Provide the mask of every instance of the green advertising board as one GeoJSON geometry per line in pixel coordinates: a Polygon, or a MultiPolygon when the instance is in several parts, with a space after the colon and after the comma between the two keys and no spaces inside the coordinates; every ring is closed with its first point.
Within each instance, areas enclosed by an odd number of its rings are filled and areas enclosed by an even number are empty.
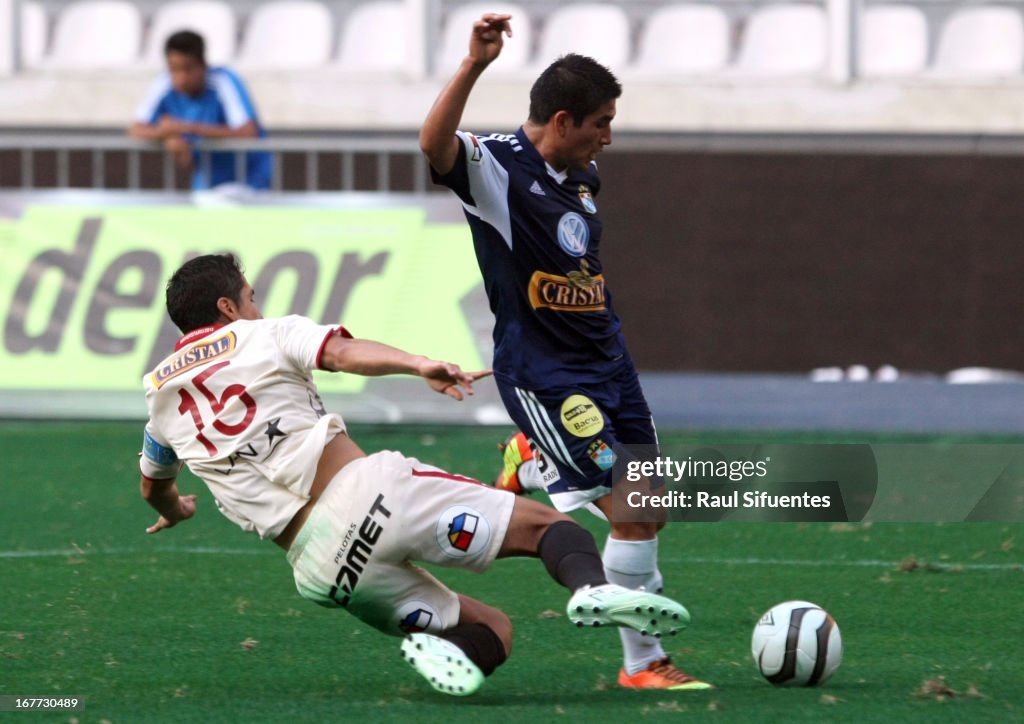
{"type": "MultiPolygon", "coordinates": [[[[425,208],[414,203],[382,205],[299,208],[286,205],[198,206],[190,203],[70,204],[43,201],[24,203],[19,216],[0,221],[0,313],[4,322],[0,390],[101,391],[141,393],[140,378],[173,349],[178,333],[165,314],[163,292],[167,278],[189,256],[227,250],[240,256],[264,316],[303,314],[323,323],[345,325],[352,333],[479,370],[489,364],[474,337],[471,316],[490,315],[487,309],[468,308],[466,301],[481,284],[465,222],[430,222],[425,208]]],[[[321,374],[316,381],[324,393],[358,394],[369,381],[359,376],[321,374]]]]}

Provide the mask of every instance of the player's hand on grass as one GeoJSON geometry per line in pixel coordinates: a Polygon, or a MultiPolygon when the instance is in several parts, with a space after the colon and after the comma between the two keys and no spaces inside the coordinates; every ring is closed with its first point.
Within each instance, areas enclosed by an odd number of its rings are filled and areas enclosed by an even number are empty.
{"type": "Polygon", "coordinates": [[[493,374],[490,370],[471,372],[464,371],[457,365],[445,362],[427,359],[423,363],[420,370],[420,374],[432,389],[460,401],[464,399],[464,394],[473,395],[474,391],[472,387],[473,382],[493,374]]]}
{"type": "Polygon", "coordinates": [[[477,65],[487,65],[498,57],[503,47],[503,33],[509,37],[513,36],[509,21],[512,16],[508,14],[488,13],[474,23],[472,33],[470,38],[469,55],[477,65]]]}
{"type": "Polygon", "coordinates": [[[145,530],[149,534],[156,533],[164,529],[173,527],[178,523],[192,517],[196,511],[196,494],[191,494],[178,497],[178,509],[170,518],[161,515],[156,523],[145,530]]]}

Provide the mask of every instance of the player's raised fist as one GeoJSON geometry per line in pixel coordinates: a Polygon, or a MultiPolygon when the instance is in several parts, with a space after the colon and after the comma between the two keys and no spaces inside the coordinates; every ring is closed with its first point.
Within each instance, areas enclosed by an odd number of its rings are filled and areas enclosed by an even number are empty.
{"type": "Polygon", "coordinates": [[[509,21],[512,16],[508,14],[487,13],[474,23],[470,40],[469,55],[475,63],[486,65],[496,59],[500,53],[503,45],[503,34],[512,37],[512,31],[509,21]]]}

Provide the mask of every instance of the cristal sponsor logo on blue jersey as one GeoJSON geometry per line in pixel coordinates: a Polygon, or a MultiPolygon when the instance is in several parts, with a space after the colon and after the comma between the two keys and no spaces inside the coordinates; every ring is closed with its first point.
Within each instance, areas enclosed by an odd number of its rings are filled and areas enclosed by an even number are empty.
{"type": "Polygon", "coordinates": [[[587,260],[581,260],[581,270],[569,272],[565,277],[536,270],[529,280],[528,293],[531,305],[535,309],[548,308],[556,311],[577,312],[589,312],[605,310],[605,283],[603,275],[590,275],[587,260]]]}
{"type": "Polygon", "coordinates": [[[557,237],[561,248],[567,253],[575,257],[583,257],[586,253],[589,245],[590,233],[586,220],[579,214],[575,212],[567,212],[559,220],[557,227],[557,237]]]}
{"type": "Polygon", "coordinates": [[[198,366],[227,355],[234,351],[236,344],[236,337],[233,331],[217,338],[187,347],[166,360],[161,366],[151,374],[151,381],[154,387],[158,389],[168,381],[198,366]]]}

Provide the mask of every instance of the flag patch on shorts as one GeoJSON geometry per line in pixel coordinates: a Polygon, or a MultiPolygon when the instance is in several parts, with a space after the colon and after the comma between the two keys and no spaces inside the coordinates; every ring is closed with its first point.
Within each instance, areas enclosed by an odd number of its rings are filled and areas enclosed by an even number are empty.
{"type": "Polygon", "coordinates": [[[460,559],[488,553],[492,540],[490,523],[480,510],[467,505],[456,505],[447,509],[438,517],[435,530],[436,540],[441,551],[446,557],[460,559]]]}
{"type": "Polygon", "coordinates": [[[432,622],[433,617],[433,613],[422,608],[418,608],[407,615],[400,621],[399,626],[401,630],[407,633],[414,633],[426,631],[432,622]]]}
{"type": "Polygon", "coordinates": [[[449,527],[448,538],[452,546],[458,550],[463,551],[468,551],[475,535],[479,521],[477,516],[467,513],[462,513],[454,517],[449,527]]]}

